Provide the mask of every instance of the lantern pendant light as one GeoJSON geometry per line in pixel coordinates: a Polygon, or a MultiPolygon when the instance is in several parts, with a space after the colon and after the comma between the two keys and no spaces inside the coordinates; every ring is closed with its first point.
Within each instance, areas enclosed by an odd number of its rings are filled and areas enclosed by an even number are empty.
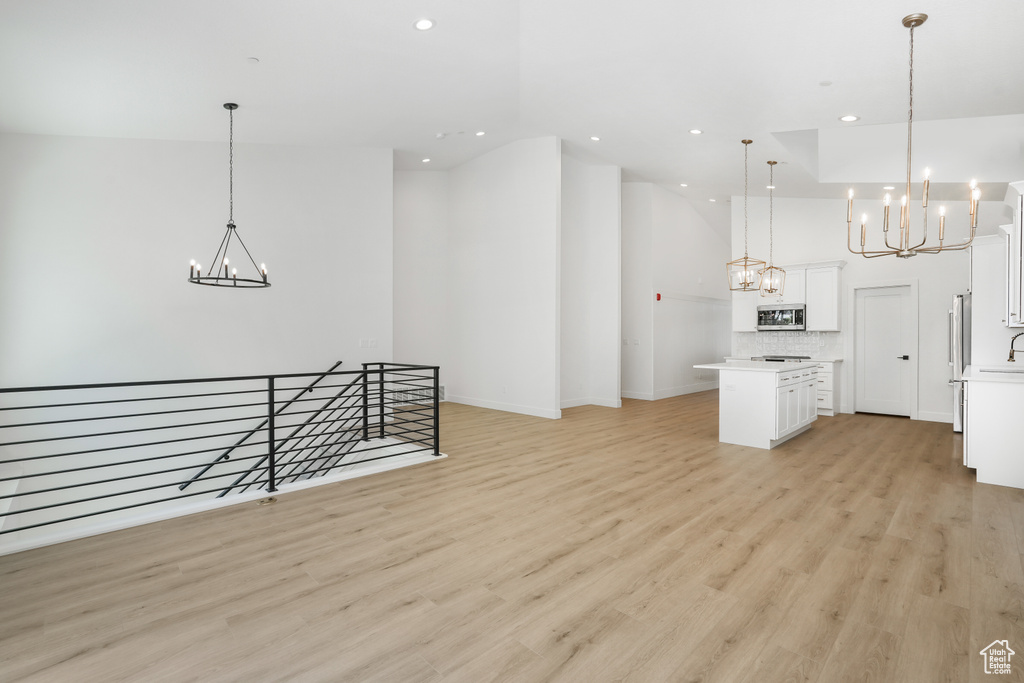
{"type": "Polygon", "coordinates": [[[222,106],[229,111],[229,218],[226,230],[206,276],[202,274],[203,266],[191,260],[188,282],[195,284],[222,287],[245,288],[270,287],[266,264],[257,265],[238,233],[236,225],[233,220],[233,111],[239,107],[234,103],[226,103],[222,106]],[[248,277],[244,272],[240,278],[238,271],[239,266],[245,267],[245,262],[241,260],[231,262],[228,251],[233,242],[237,242],[253,267],[248,277]]]}
{"type": "Polygon", "coordinates": [[[765,261],[750,258],[748,252],[748,224],[747,211],[748,189],[748,147],[752,140],[746,139],[741,141],[744,146],[744,257],[726,263],[730,291],[759,291],[758,273],[766,266],[765,261]]]}
{"type": "Polygon", "coordinates": [[[762,297],[777,296],[782,296],[786,274],[784,270],[773,265],[773,192],[774,188],[773,171],[777,161],[767,161],[770,169],[769,196],[769,257],[768,266],[760,271],[760,293],[762,297]]]}
{"type": "Polygon", "coordinates": [[[969,235],[961,241],[951,244],[945,244],[945,207],[940,206],[939,215],[938,243],[925,247],[928,237],[927,214],[930,170],[926,168],[923,175],[922,206],[923,229],[920,241],[916,243],[911,236],[910,223],[911,165],[913,110],[913,75],[914,29],[926,22],[928,15],[921,13],[906,15],[902,21],[903,26],[909,29],[910,39],[908,132],[907,139],[907,171],[905,193],[902,198],[900,208],[898,241],[890,244],[889,217],[891,197],[888,193],[884,196],[882,233],[885,249],[869,250],[865,249],[867,214],[862,214],[859,249],[854,249],[852,242],[853,204],[853,188],[848,192],[848,248],[850,252],[869,258],[892,255],[902,258],[909,258],[921,253],[939,253],[944,251],[963,250],[971,245],[976,231],[980,194],[976,181],[972,180],[969,186],[969,235]]]}

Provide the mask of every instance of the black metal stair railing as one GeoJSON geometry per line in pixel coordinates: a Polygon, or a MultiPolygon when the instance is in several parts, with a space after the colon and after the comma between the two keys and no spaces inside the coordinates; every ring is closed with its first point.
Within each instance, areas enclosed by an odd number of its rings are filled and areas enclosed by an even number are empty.
{"type": "MultiPolygon", "coordinates": [[[[179,490],[184,490],[194,481],[200,478],[218,463],[229,460],[231,453],[241,446],[250,438],[256,434],[267,425],[269,418],[266,418],[255,427],[254,427],[212,461],[199,470],[192,478],[180,485],[179,490]]],[[[279,408],[275,410],[275,415],[279,415],[303,395],[309,392],[324,378],[342,364],[342,361],[336,361],[329,370],[321,374],[312,382],[279,408]]]]}
{"type": "Polygon", "coordinates": [[[141,515],[167,518],[231,493],[272,492],[354,466],[390,458],[439,454],[439,369],[435,366],[364,362],[361,370],[340,371],[336,363],[328,372],[36,387],[0,388],[0,553],[9,538],[23,539],[51,528],[70,535],[89,525],[129,526],[141,515]]]}
{"type": "MultiPolygon", "coordinates": [[[[353,395],[346,393],[365,382],[366,374],[360,373],[322,406],[314,411],[287,436],[282,438],[275,444],[276,464],[278,470],[276,479],[280,484],[299,479],[294,473],[295,468],[305,463],[309,464],[319,458],[317,454],[337,445],[328,438],[351,430],[328,431],[337,424],[338,418],[332,415],[339,410],[335,403],[340,401],[343,403],[353,395]],[[308,450],[313,450],[313,455],[303,453],[308,450]],[[320,419],[326,413],[325,419],[320,419]]],[[[221,498],[236,489],[241,493],[252,487],[259,479],[260,473],[268,470],[269,454],[257,461],[244,473],[217,495],[221,498]],[[254,479],[246,484],[245,479],[254,479]]],[[[362,411],[362,403],[357,407],[362,411]]]]}

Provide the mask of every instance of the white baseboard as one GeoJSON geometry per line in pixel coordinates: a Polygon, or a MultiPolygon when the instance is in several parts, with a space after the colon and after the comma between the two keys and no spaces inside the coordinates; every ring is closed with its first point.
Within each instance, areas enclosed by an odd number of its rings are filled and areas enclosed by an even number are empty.
{"type": "Polygon", "coordinates": [[[574,399],[566,400],[561,402],[561,409],[565,409],[587,405],[595,405],[604,407],[621,408],[621,400],[604,399],[594,398],[583,398],[581,399],[574,399]]]}
{"type": "Polygon", "coordinates": [[[654,400],[654,397],[652,393],[641,392],[625,391],[621,391],[621,397],[625,398],[643,400],[654,400]]]}
{"type": "Polygon", "coordinates": [[[551,419],[561,419],[561,410],[553,410],[486,400],[468,397],[451,395],[446,396],[446,401],[456,403],[478,407],[522,414],[551,419]]]}
{"type": "Polygon", "coordinates": [[[683,395],[716,389],[720,386],[716,379],[715,381],[701,382],[682,386],[659,390],[654,393],[654,399],[656,400],[683,395]]]}
{"type": "Polygon", "coordinates": [[[918,420],[925,421],[945,423],[949,423],[952,424],[953,420],[952,412],[926,411],[918,411],[918,420]]]}

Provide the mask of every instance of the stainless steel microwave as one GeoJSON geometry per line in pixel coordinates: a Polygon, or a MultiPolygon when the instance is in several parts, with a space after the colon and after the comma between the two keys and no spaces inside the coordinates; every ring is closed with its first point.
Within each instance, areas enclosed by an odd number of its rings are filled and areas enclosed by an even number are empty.
{"type": "Polygon", "coordinates": [[[757,330],[761,331],[772,330],[805,330],[805,304],[793,304],[785,305],[775,304],[773,305],[761,305],[757,307],[757,330]]]}

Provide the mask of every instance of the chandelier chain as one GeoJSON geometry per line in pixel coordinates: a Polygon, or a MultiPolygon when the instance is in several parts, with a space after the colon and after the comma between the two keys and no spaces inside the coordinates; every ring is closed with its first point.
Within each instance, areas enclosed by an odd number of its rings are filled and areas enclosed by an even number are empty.
{"type": "MultiPolygon", "coordinates": [[[[909,67],[909,90],[907,152],[907,194],[908,200],[910,195],[911,164],[912,138],[913,112],[913,66],[914,44],[914,26],[912,25],[909,30],[910,36],[909,67]]],[[[907,216],[907,224],[909,230],[909,216],[907,216]]]]}
{"type": "Polygon", "coordinates": [[[769,238],[770,242],[769,255],[769,266],[773,266],[773,196],[774,184],[773,175],[774,165],[773,161],[770,165],[769,200],[770,211],[769,214],[769,238]]]}
{"type": "Polygon", "coordinates": [[[229,109],[229,224],[233,224],[233,109],[229,109]]]}
{"type": "Polygon", "coordinates": [[[748,152],[749,144],[744,142],[744,221],[744,229],[745,249],[744,256],[748,257],[748,214],[747,210],[748,196],[748,152]]]}

